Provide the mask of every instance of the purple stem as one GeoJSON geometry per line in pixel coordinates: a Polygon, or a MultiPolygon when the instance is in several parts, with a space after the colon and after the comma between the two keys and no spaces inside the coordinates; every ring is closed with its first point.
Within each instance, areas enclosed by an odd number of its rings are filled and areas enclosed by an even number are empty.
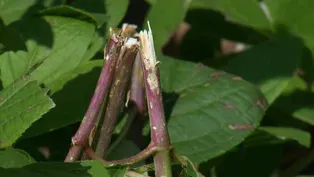
{"type": "Polygon", "coordinates": [[[143,77],[143,72],[141,58],[139,52],[134,62],[133,67],[131,82],[130,95],[130,103],[136,107],[138,111],[137,112],[136,118],[133,124],[132,138],[135,143],[139,145],[139,147],[143,147],[144,145],[142,141],[142,132],[144,125],[144,115],[146,114],[147,110],[147,105],[145,93],[145,89],[143,77]]]}
{"type": "Polygon", "coordinates": [[[143,150],[137,154],[133,156],[126,158],[118,160],[106,161],[101,158],[97,155],[95,153],[92,149],[93,148],[88,148],[84,151],[94,160],[97,160],[103,162],[106,167],[119,166],[127,166],[132,165],[143,160],[144,160],[154,153],[160,149],[156,146],[152,144],[151,144],[148,146],[143,150]]]}
{"type": "Polygon", "coordinates": [[[105,114],[103,123],[100,131],[100,135],[97,143],[96,150],[96,154],[101,157],[103,157],[106,155],[109,144],[110,144],[112,132],[116,123],[118,115],[120,112],[124,102],[125,94],[130,75],[132,68],[133,62],[138,51],[138,43],[135,38],[130,38],[125,44],[122,48],[116,67],[116,71],[114,77],[114,82],[110,91],[108,103],[105,114]]]}
{"type": "Polygon", "coordinates": [[[147,108],[147,104],[145,94],[145,90],[143,76],[142,64],[140,54],[138,53],[134,62],[133,67],[131,82],[130,97],[130,102],[133,102],[137,106],[139,114],[144,115],[145,113],[147,108]]]}
{"type": "Polygon", "coordinates": [[[171,177],[172,175],[171,168],[170,153],[171,145],[166,125],[163,106],[162,96],[159,78],[159,71],[157,65],[156,57],[154,47],[153,38],[150,27],[148,32],[145,30],[140,32],[141,50],[140,50],[143,63],[144,76],[144,80],[146,89],[146,95],[147,99],[148,111],[150,119],[151,137],[152,143],[156,144],[160,148],[165,149],[158,152],[154,156],[155,169],[155,173],[156,177],[164,177],[162,176],[171,177]]]}
{"type": "MultiPolygon", "coordinates": [[[[107,94],[110,87],[115,69],[115,65],[121,48],[124,42],[124,38],[120,34],[120,30],[112,30],[110,27],[110,38],[107,45],[104,50],[105,56],[105,63],[103,68],[99,79],[93,96],[87,111],[85,115],[79,128],[76,133],[72,138],[72,145],[79,145],[74,148],[70,148],[68,155],[71,159],[78,160],[78,153],[71,152],[73,151],[78,151],[78,149],[82,149],[84,147],[89,146],[89,137],[96,125],[97,114],[98,114],[102,104],[107,94]],[[76,156],[71,156],[71,154],[74,155],[76,156]]],[[[69,160],[67,157],[65,161],[69,160]]]]}
{"type": "Polygon", "coordinates": [[[82,148],[81,147],[80,145],[72,145],[70,148],[69,152],[66,157],[65,160],[65,162],[72,162],[76,161],[79,157],[81,153],[82,148]]]}

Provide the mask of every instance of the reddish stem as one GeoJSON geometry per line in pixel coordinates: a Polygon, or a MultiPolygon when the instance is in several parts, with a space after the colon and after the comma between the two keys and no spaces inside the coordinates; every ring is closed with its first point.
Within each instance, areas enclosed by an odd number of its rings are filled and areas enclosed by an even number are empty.
{"type": "Polygon", "coordinates": [[[110,91],[108,103],[105,114],[104,120],[100,131],[100,135],[97,143],[96,150],[96,154],[101,157],[103,157],[106,155],[109,144],[110,144],[112,132],[116,123],[118,115],[120,112],[124,102],[124,97],[132,68],[133,62],[138,51],[138,43],[136,39],[130,38],[126,44],[122,47],[120,55],[117,63],[116,70],[114,77],[114,82],[110,91]]]}
{"type": "Polygon", "coordinates": [[[137,112],[136,118],[133,125],[132,138],[135,143],[139,145],[139,147],[143,147],[142,136],[142,132],[144,125],[144,115],[146,114],[147,110],[147,105],[145,93],[145,89],[143,77],[143,72],[141,58],[139,54],[138,54],[134,62],[133,67],[131,82],[130,93],[130,103],[131,103],[135,105],[138,111],[137,112]]]}
{"type": "Polygon", "coordinates": [[[147,107],[146,99],[145,94],[145,90],[143,76],[142,64],[140,54],[138,53],[134,62],[133,67],[131,82],[130,97],[130,102],[132,102],[137,105],[138,111],[141,115],[144,115],[146,111],[147,107]]]}
{"type": "Polygon", "coordinates": [[[156,146],[152,144],[151,144],[148,146],[143,150],[137,154],[133,156],[126,158],[118,160],[116,160],[108,161],[104,160],[95,154],[95,152],[91,149],[93,148],[86,148],[85,152],[93,159],[96,160],[103,162],[106,167],[119,166],[127,166],[132,165],[143,160],[144,160],[154,153],[160,149],[156,146]]]}
{"type": "Polygon", "coordinates": [[[93,96],[87,111],[85,115],[79,128],[76,133],[72,138],[72,144],[77,146],[70,148],[70,150],[65,161],[67,161],[70,159],[75,160],[79,159],[77,151],[82,148],[87,146],[89,142],[89,137],[96,125],[97,114],[98,114],[102,104],[107,94],[112,81],[116,62],[122,46],[124,42],[124,38],[120,35],[120,31],[118,30],[115,31],[110,28],[110,38],[107,45],[104,50],[105,56],[105,61],[106,61],[102,70],[93,96]]]}
{"type": "Polygon", "coordinates": [[[157,152],[154,157],[155,171],[156,177],[172,177],[171,169],[170,152],[171,145],[167,129],[165,120],[164,113],[161,89],[159,79],[159,71],[157,65],[156,57],[154,47],[153,39],[150,27],[148,33],[146,30],[142,31],[139,36],[141,43],[141,50],[140,50],[143,63],[144,76],[144,80],[146,89],[146,93],[148,109],[150,120],[151,135],[152,143],[156,144],[160,148],[165,149],[157,152]]]}
{"type": "Polygon", "coordinates": [[[65,162],[73,162],[78,159],[79,155],[80,157],[81,151],[82,149],[80,145],[72,145],[70,148],[69,152],[66,157],[65,160],[65,162]]]}

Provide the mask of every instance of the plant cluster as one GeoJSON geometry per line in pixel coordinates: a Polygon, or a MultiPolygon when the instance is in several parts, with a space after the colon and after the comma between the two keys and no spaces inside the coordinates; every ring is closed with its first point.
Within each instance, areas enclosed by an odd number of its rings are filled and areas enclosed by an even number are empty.
{"type": "Polygon", "coordinates": [[[314,99],[312,91],[314,38],[312,17],[314,1],[304,0],[262,0],[170,0],[0,0],[0,176],[11,177],[32,176],[37,177],[95,177],[114,176],[143,177],[147,176],[236,177],[287,177],[313,175],[314,153],[313,147],[314,99]]]}

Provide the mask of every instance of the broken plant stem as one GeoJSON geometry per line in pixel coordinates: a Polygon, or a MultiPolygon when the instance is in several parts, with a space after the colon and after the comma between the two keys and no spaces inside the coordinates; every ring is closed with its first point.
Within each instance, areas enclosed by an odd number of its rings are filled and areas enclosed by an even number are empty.
{"type": "Polygon", "coordinates": [[[88,145],[90,135],[95,127],[97,116],[101,106],[107,94],[111,84],[113,77],[116,62],[122,46],[124,42],[124,38],[120,34],[120,30],[114,30],[110,27],[110,37],[107,45],[104,51],[105,63],[101,72],[95,91],[87,111],[85,115],[79,128],[76,133],[72,138],[72,145],[77,147],[70,149],[68,156],[69,156],[66,161],[70,159],[76,160],[79,158],[76,153],[70,152],[76,150],[80,149],[78,148],[83,148],[88,145]],[[71,156],[71,154],[74,155],[76,156],[71,156]]]}
{"type": "Polygon", "coordinates": [[[127,42],[122,46],[120,54],[115,69],[116,71],[113,78],[114,82],[110,91],[108,103],[105,114],[102,126],[100,131],[100,135],[96,147],[96,154],[101,157],[105,157],[107,153],[108,146],[109,146],[113,130],[117,120],[117,118],[122,108],[126,90],[132,68],[133,62],[138,51],[138,41],[134,38],[129,38],[127,42]]]}
{"type": "Polygon", "coordinates": [[[130,95],[130,102],[131,102],[135,103],[138,109],[138,112],[142,115],[144,115],[147,108],[147,103],[146,103],[144,82],[143,77],[143,73],[141,60],[140,53],[138,53],[134,62],[133,66],[131,82],[130,95]]]}
{"type": "Polygon", "coordinates": [[[159,71],[157,66],[158,62],[157,63],[154,47],[152,32],[148,23],[149,30],[147,31],[145,30],[140,32],[139,36],[141,44],[140,52],[143,64],[144,79],[146,90],[147,103],[148,107],[148,111],[150,119],[151,137],[152,143],[165,150],[158,151],[154,156],[155,172],[156,177],[172,177],[171,167],[170,152],[171,146],[165,120],[163,106],[162,95],[159,80],[159,71]]]}
{"type": "Polygon", "coordinates": [[[77,160],[78,160],[79,157],[81,153],[82,149],[83,148],[79,145],[72,145],[70,148],[70,149],[65,159],[65,162],[73,162],[77,160]]]}
{"type": "Polygon", "coordinates": [[[96,155],[92,148],[86,148],[85,151],[93,160],[97,160],[103,163],[106,167],[121,166],[128,166],[137,163],[146,159],[153,154],[161,150],[163,150],[153,144],[150,144],[150,145],[139,153],[133,156],[126,158],[118,160],[107,161],[96,155]]]}
{"type": "MultiPolygon", "coordinates": [[[[96,128],[91,131],[97,131],[97,129],[102,122],[101,119],[103,115],[103,112],[105,108],[106,102],[106,100],[104,100],[104,102],[102,104],[100,111],[99,110],[96,120],[97,118],[96,123],[96,128]]],[[[90,134],[89,140],[89,144],[92,148],[93,146],[94,145],[96,144],[93,144],[93,142],[95,138],[96,133],[91,133],[93,134],[90,134]]],[[[83,152],[81,159],[82,160],[87,160],[91,158],[85,153],[87,152],[83,152]]]]}
{"type": "Polygon", "coordinates": [[[139,147],[144,148],[143,146],[142,137],[142,132],[144,125],[144,117],[147,112],[147,106],[143,76],[143,72],[141,58],[139,52],[134,62],[133,66],[131,82],[130,91],[130,97],[129,101],[131,104],[136,106],[138,110],[138,113],[133,125],[132,138],[135,143],[139,145],[139,147]]]}

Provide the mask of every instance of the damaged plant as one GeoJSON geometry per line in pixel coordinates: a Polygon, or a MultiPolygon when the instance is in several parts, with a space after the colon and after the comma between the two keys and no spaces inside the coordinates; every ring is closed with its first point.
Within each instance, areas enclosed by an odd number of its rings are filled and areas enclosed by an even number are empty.
{"type": "Polygon", "coordinates": [[[313,3],[277,1],[237,1],[223,0],[215,1],[157,0],[136,1],[122,0],[0,0],[0,176],[11,177],[35,176],[40,177],[124,177],[167,176],[198,177],[202,176],[229,177],[255,177],[313,175],[314,171],[307,167],[313,164],[313,112],[311,81],[311,64],[313,49],[310,26],[313,3]]]}
{"type": "MultiPolygon", "coordinates": [[[[136,35],[136,25],[125,24],[121,29],[114,29],[110,28],[110,36],[107,44],[104,50],[104,56],[105,62],[93,96],[91,102],[79,128],[72,139],[72,145],[64,162],[73,162],[82,158],[84,159],[89,158],[101,161],[106,167],[119,166],[130,166],[135,164],[152,156],[154,157],[154,168],[157,177],[168,176],[172,176],[171,169],[171,152],[174,152],[171,145],[166,125],[164,113],[162,94],[159,76],[158,62],[156,58],[152,33],[151,29],[142,31],[136,35]],[[130,102],[134,103],[128,109],[129,114],[128,121],[132,121],[137,114],[142,114],[148,110],[151,133],[151,143],[143,150],[139,153],[131,157],[123,159],[111,161],[105,160],[111,140],[112,133],[116,124],[118,115],[124,106],[128,106],[130,102]],[[103,117],[101,110],[103,105],[105,108],[103,117]],[[130,89],[127,95],[127,89],[130,89]],[[83,151],[83,157],[80,156],[83,151]]],[[[172,156],[181,159],[179,155],[172,156]]],[[[186,163],[181,161],[183,166],[186,163]]]]}

